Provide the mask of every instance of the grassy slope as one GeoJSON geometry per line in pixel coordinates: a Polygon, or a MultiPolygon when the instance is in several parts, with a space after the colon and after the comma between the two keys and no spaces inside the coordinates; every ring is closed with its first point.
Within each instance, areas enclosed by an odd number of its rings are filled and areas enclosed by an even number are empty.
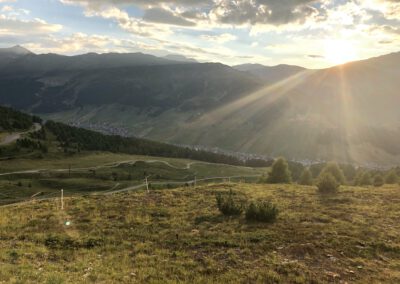
{"type": "MultiPolygon", "coordinates": [[[[176,167],[185,168],[188,163],[196,163],[196,161],[184,159],[180,159],[148,156],[121,154],[102,152],[87,152],[82,154],[78,154],[71,156],[66,156],[62,154],[47,155],[42,159],[24,159],[22,158],[10,160],[0,164],[0,173],[37,169],[63,169],[68,168],[69,164],[73,168],[80,168],[101,166],[103,165],[126,161],[141,161],[154,160],[165,161],[176,167]]],[[[209,163],[201,162],[197,163],[207,165],[202,167],[199,171],[215,172],[215,168],[222,168],[226,170],[228,174],[235,173],[239,170],[242,175],[247,174],[262,173],[266,170],[262,168],[251,168],[209,163]]],[[[197,169],[198,165],[194,164],[193,167],[197,169]]]]}
{"type": "Polygon", "coordinates": [[[137,283],[216,282],[311,283],[344,281],[362,283],[398,283],[400,279],[400,222],[400,190],[398,186],[379,188],[362,188],[344,187],[336,196],[323,198],[316,193],[315,188],[292,185],[274,185],[224,184],[206,186],[195,189],[180,189],[152,191],[149,195],[142,191],[111,196],[74,197],[67,200],[65,212],[58,211],[56,200],[0,208],[0,280],[9,283],[17,282],[80,283],[137,283]],[[250,199],[268,199],[277,203],[282,212],[275,224],[248,223],[242,218],[227,218],[220,215],[215,206],[214,192],[227,190],[231,187],[244,194],[250,199]],[[71,227],[63,225],[66,220],[72,221],[71,227]]]}
{"type": "Polygon", "coordinates": [[[42,159],[26,159],[22,158],[0,162],[0,205],[12,203],[24,200],[40,192],[40,197],[57,192],[63,187],[66,195],[84,194],[113,189],[117,190],[143,183],[144,176],[150,176],[149,180],[151,183],[175,181],[185,182],[194,179],[195,174],[198,179],[206,177],[214,177],[244,175],[248,176],[266,173],[267,169],[241,167],[219,164],[210,164],[202,162],[180,159],[106,153],[102,152],[91,152],[70,156],[49,154],[42,159]],[[2,174],[29,170],[41,170],[40,173],[23,173],[7,175],[2,174]],[[71,173],[67,170],[71,165],[71,173]],[[113,173],[118,177],[114,180],[113,173]],[[90,170],[95,168],[95,173],[90,170]]]}

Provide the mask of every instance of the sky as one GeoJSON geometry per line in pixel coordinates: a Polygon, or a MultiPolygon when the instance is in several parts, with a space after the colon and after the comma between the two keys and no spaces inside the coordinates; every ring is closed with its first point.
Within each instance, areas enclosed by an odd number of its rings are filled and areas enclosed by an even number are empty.
{"type": "Polygon", "coordinates": [[[54,53],[72,55],[90,52],[140,52],[162,56],[168,54],[179,54],[204,62],[220,62],[230,65],[249,63],[258,63],[266,65],[291,64],[312,68],[323,68],[350,61],[359,60],[394,52],[400,51],[400,0],[204,0],[0,0],[0,47],[7,47],[19,44],[36,53],[54,53]]]}

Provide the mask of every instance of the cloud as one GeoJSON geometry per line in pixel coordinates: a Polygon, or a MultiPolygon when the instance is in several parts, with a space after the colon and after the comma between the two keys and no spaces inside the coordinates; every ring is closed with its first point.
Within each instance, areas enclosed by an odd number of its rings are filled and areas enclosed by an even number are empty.
{"type": "Polygon", "coordinates": [[[150,9],[146,9],[143,18],[144,21],[174,25],[183,26],[193,26],[197,25],[195,23],[188,20],[179,15],[177,15],[170,11],[160,8],[154,8],[150,9]]]}
{"type": "Polygon", "coordinates": [[[200,37],[205,40],[222,44],[223,43],[230,42],[228,41],[233,41],[237,39],[237,36],[233,35],[229,33],[222,33],[224,34],[216,35],[201,35],[200,37]]]}
{"type": "Polygon", "coordinates": [[[277,1],[273,0],[242,0],[238,1],[222,0],[216,3],[211,12],[211,16],[215,21],[227,24],[239,25],[246,24],[262,24],[281,25],[295,22],[298,23],[304,23],[307,18],[314,16],[318,14],[318,9],[311,5],[319,1],[311,0],[281,0],[277,1]]]}
{"type": "Polygon", "coordinates": [[[390,44],[394,42],[391,40],[382,40],[377,43],[382,44],[390,44]]]}
{"type": "Polygon", "coordinates": [[[104,8],[111,7],[115,7],[134,6],[143,8],[147,9],[149,8],[171,6],[191,7],[205,7],[213,4],[213,0],[61,0],[59,1],[65,4],[76,5],[80,5],[90,9],[96,10],[100,10],[104,8]]]}
{"type": "Polygon", "coordinates": [[[4,15],[0,14],[0,36],[14,36],[18,35],[22,36],[29,35],[36,35],[54,33],[58,32],[62,29],[62,25],[54,24],[47,23],[46,21],[37,18],[32,20],[22,20],[17,18],[4,15]]]}
{"type": "Polygon", "coordinates": [[[0,12],[7,14],[7,16],[11,16],[15,17],[25,15],[29,15],[30,13],[30,11],[25,9],[16,9],[12,6],[8,5],[4,5],[0,10],[0,12]]]}
{"type": "Polygon", "coordinates": [[[97,35],[89,35],[82,33],[75,33],[70,36],[61,38],[53,36],[47,36],[42,38],[40,42],[32,43],[27,43],[23,45],[36,53],[52,53],[69,54],[89,52],[106,52],[109,47],[114,51],[120,42],[114,39],[105,36],[97,35]]]}
{"type": "Polygon", "coordinates": [[[325,57],[321,55],[309,54],[311,55],[307,55],[307,57],[315,59],[318,59],[325,58],[325,57]]]}
{"type": "Polygon", "coordinates": [[[59,0],[65,4],[78,4],[88,9],[98,11],[112,7],[136,6],[142,8],[144,12],[143,20],[153,22],[175,25],[192,26],[196,23],[191,22],[190,19],[205,20],[211,20],[216,24],[230,24],[234,25],[251,24],[262,24],[281,25],[291,23],[304,23],[310,17],[317,15],[322,5],[314,5],[323,1],[311,0],[213,0],[140,0],[59,0]],[[178,10],[181,11],[180,15],[176,15],[178,10]]]}
{"type": "Polygon", "coordinates": [[[3,12],[10,12],[14,10],[15,9],[11,6],[6,6],[8,5],[4,6],[3,6],[0,11],[3,12]]]}
{"type": "Polygon", "coordinates": [[[400,29],[399,27],[395,27],[387,25],[383,25],[385,26],[380,27],[382,31],[386,32],[387,33],[395,34],[396,35],[400,35],[400,29]]]}
{"type": "Polygon", "coordinates": [[[91,17],[97,16],[106,19],[111,19],[117,22],[118,25],[124,30],[131,33],[145,37],[149,37],[157,35],[159,37],[166,34],[170,33],[169,27],[162,27],[158,25],[149,24],[133,17],[130,17],[128,13],[118,8],[114,7],[110,7],[99,11],[91,10],[86,10],[85,13],[86,16],[91,17]]]}

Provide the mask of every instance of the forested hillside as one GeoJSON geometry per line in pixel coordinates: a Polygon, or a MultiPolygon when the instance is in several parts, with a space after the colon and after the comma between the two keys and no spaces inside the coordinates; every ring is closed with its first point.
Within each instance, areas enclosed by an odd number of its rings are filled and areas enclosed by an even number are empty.
{"type": "Polygon", "coordinates": [[[272,161],[254,160],[241,160],[232,156],[214,153],[201,150],[196,150],[167,144],[144,139],[134,138],[129,138],[113,135],[106,135],[93,131],[70,126],[64,124],[51,121],[47,121],[45,125],[46,129],[56,136],[58,140],[66,151],[70,150],[77,151],[83,150],[94,151],[109,151],[111,152],[155,156],[190,159],[195,160],[233,165],[263,167],[269,166],[272,161]]]}
{"type": "MultiPolygon", "coordinates": [[[[107,135],[97,132],[76,127],[69,126],[65,124],[51,121],[47,121],[41,129],[35,132],[29,134],[29,136],[18,140],[15,146],[8,147],[8,151],[2,152],[8,154],[17,152],[22,149],[39,150],[45,153],[56,143],[58,148],[61,148],[64,153],[73,154],[82,151],[104,151],[120,153],[155,156],[190,159],[214,163],[219,163],[233,165],[263,167],[271,165],[271,161],[256,159],[242,160],[232,156],[187,148],[167,144],[139,138],[130,138],[113,135],[107,135]]],[[[41,122],[40,118],[33,116],[5,107],[0,107],[0,122],[10,129],[25,129],[31,127],[33,122],[41,122]]]]}
{"type": "Polygon", "coordinates": [[[39,122],[42,120],[38,117],[29,115],[15,110],[10,108],[0,106],[0,131],[9,131],[26,130],[30,128],[33,124],[35,122],[39,122]]]}

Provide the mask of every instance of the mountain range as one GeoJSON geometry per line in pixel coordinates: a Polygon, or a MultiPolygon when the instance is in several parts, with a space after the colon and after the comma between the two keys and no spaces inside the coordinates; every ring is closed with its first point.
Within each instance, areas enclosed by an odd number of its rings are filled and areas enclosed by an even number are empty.
{"type": "Polygon", "coordinates": [[[100,54],[92,53],[74,56],[65,56],[53,54],[35,54],[18,46],[13,48],[0,49],[0,103],[37,114],[43,117],[87,127],[98,125],[124,129],[129,135],[178,144],[198,145],[272,156],[284,156],[290,159],[306,161],[331,160],[361,164],[382,165],[391,165],[400,163],[400,113],[398,109],[400,102],[400,52],[319,70],[311,70],[291,65],[266,66],[255,64],[247,64],[232,67],[218,63],[201,63],[179,56],[158,57],[141,53],[120,54],[116,53],[100,54]]]}

